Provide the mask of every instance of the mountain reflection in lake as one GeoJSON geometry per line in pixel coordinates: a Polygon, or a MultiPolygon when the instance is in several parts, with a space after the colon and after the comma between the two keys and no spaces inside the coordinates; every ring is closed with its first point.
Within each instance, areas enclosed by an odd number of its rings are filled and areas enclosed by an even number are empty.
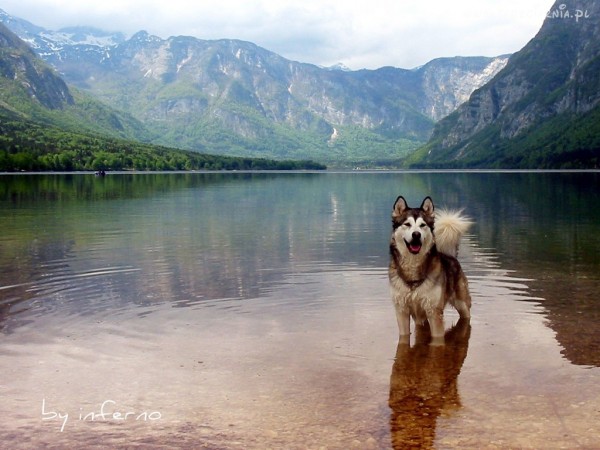
{"type": "Polygon", "coordinates": [[[600,218],[599,173],[260,173],[110,174],[100,179],[89,175],[0,175],[0,369],[1,373],[0,438],[8,448],[53,447],[252,448],[597,448],[597,423],[600,418],[599,357],[600,218]],[[427,346],[427,330],[415,330],[410,346],[398,346],[396,324],[386,281],[391,205],[399,193],[415,204],[430,194],[438,207],[463,208],[477,222],[461,247],[460,258],[470,283],[474,303],[471,324],[460,323],[455,312],[447,309],[448,346],[440,348],[427,346]]]}

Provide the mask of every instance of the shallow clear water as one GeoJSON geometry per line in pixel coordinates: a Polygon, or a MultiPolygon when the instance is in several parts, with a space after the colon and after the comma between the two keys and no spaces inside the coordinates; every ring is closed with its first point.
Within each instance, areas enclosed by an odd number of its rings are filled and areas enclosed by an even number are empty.
{"type": "Polygon", "coordinates": [[[600,418],[600,302],[599,173],[385,173],[309,173],[145,174],[0,176],[0,440],[11,448],[53,447],[312,448],[547,448],[592,448],[600,446],[597,423],[600,418]],[[454,310],[446,310],[447,346],[427,346],[415,332],[411,348],[397,347],[397,329],[386,281],[391,205],[400,193],[416,206],[429,194],[438,207],[461,208],[477,222],[462,244],[460,259],[467,274],[474,302],[470,327],[460,323],[454,310]]]}

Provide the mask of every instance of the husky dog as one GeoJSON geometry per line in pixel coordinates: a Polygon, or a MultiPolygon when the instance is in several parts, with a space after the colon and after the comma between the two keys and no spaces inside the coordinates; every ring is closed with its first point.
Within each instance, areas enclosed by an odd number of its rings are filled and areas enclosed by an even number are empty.
{"type": "Polygon", "coordinates": [[[410,208],[403,197],[399,196],[394,205],[392,214],[393,230],[390,245],[391,260],[389,267],[389,279],[401,340],[408,341],[410,333],[410,316],[419,325],[423,325],[426,319],[429,324],[433,343],[443,343],[445,329],[444,325],[443,312],[447,302],[455,307],[462,319],[469,319],[471,303],[467,280],[456,258],[460,239],[472,223],[458,212],[441,212],[434,215],[434,206],[430,197],[426,197],[419,208],[410,208]]]}

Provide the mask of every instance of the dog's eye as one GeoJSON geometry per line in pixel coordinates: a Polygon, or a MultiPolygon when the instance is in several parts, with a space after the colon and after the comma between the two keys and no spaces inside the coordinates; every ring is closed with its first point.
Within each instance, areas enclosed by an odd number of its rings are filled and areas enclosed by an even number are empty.
{"type": "Polygon", "coordinates": [[[412,225],[408,222],[406,222],[402,224],[404,225],[402,226],[406,227],[410,227],[412,225]]]}
{"type": "Polygon", "coordinates": [[[420,228],[425,228],[427,225],[425,223],[421,223],[420,226],[420,228]]]}

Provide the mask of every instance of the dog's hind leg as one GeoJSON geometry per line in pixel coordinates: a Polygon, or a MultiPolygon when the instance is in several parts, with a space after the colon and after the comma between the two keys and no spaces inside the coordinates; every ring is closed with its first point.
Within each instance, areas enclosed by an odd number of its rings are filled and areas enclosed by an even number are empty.
{"type": "Polygon", "coordinates": [[[454,305],[459,314],[460,318],[465,319],[470,319],[470,308],[465,301],[461,300],[455,300],[454,305]]]}
{"type": "Polygon", "coordinates": [[[471,299],[466,278],[463,276],[459,281],[458,285],[455,299],[452,303],[458,312],[461,318],[466,319],[470,319],[471,299]]]}

